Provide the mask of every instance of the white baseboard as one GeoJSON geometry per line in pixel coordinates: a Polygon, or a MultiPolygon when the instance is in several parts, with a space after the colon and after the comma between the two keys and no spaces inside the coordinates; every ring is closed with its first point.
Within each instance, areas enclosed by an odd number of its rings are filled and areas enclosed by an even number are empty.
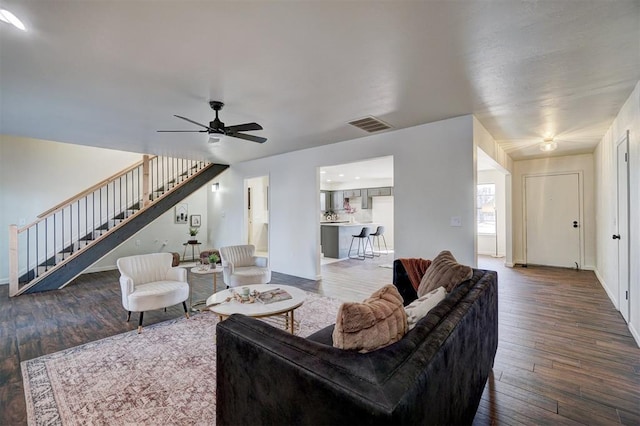
{"type": "Polygon", "coordinates": [[[505,262],[505,266],[511,268],[513,268],[515,265],[515,263],[507,262],[505,262]]]}
{"type": "Polygon", "coordinates": [[[612,302],[615,308],[619,311],[619,309],[618,302],[614,296],[610,291],[604,280],[600,274],[597,268],[594,268],[593,270],[599,282],[612,302]]]}
{"type": "Polygon", "coordinates": [[[638,346],[640,349],[640,333],[635,329],[631,323],[630,324],[629,322],[628,327],[638,346]]]}
{"type": "Polygon", "coordinates": [[[104,266],[96,267],[91,267],[83,271],[81,275],[84,274],[88,273],[101,272],[105,271],[116,270],[117,269],[117,265],[108,265],[104,266]]]}

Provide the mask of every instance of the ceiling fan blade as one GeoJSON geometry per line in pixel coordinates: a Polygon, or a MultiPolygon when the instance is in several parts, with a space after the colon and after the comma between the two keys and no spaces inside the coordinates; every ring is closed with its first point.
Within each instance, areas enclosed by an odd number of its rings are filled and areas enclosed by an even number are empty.
{"type": "Polygon", "coordinates": [[[240,133],[233,133],[231,134],[227,134],[227,136],[238,138],[258,143],[263,143],[267,141],[267,139],[262,137],[256,136],[240,133]]]}
{"type": "Polygon", "coordinates": [[[196,132],[200,133],[203,132],[205,133],[209,131],[207,130],[157,130],[157,132],[196,132]]]}
{"type": "Polygon", "coordinates": [[[206,125],[196,122],[188,118],[181,116],[177,115],[173,115],[176,117],[184,120],[202,127],[207,128],[205,129],[210,129],[210,127],[206,125]]]}
{"type": "Polygon", "coordinates": [[[263,127],[257,123],[253,122],[251,123],[247,123],[236,125],[226,127],[225,129],[227,133],[233,133],[241,131],[262,130],[263,130],[263,127]]]}

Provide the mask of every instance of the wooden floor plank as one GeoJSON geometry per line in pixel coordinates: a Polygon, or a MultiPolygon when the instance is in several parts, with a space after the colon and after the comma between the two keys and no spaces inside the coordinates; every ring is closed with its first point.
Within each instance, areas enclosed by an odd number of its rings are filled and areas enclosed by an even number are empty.
{"type": "MultiPolygon", "coordinates": [[[[640,351],[626,325],[592,272],[548,267],[504,268],[501,258],[479,257],[480,267],[499,271],[499,346],[491,381],[485,387],[474,425],[558,424],[640,424],[640,351]]],[[[137,325],[137,315],[128,324],[121,304],[118,271],[106,271],[81,276],[63,290],[8,298],[8,286],[0,286],[0,418],[0,425],[26,425],[26,410],[19,362],[28,359],[135,329],[137,325]]],[[[341,261],[322,267],[322,281],[307,280],[274,272],[272,283],[298,286],[302,289],[346,301],[361,301],[378,288],[392,282],[392,270],[388,267],[393,261],[393,255],[373,259],[341,261]]],[[[195,301],[209,297],[212,290],[212,276],[188,273],[195,301]]],[[[183,315],[182,306],[145,313],[145,324],[150,325],[183,315]]],[[[218,283],[221,290],[223,278],[219,276],[218,283]]]]}

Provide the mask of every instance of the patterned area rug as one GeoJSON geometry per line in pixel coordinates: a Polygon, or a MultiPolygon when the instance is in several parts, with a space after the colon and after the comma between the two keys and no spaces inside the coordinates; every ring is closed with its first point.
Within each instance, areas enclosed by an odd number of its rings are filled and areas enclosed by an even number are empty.
{"type": "MultiPolygon", "coordinates": [[[[185,317],[145,327],[140,335],[132,331],[27,361],[21,362],[29,425],[142,424],[182,425],[215,424],[215,404],[216,400],[215,329],[219,317],[208,312],[192,316],[188,321],[185,317]]],[[[305,303],[296,310],[296,334],[305,337],[335,321],[340,301],[308,293],[305,303]]],[[[264,319],[278,327],[284,328],[284,320],[278,317],[264,319]]]]}

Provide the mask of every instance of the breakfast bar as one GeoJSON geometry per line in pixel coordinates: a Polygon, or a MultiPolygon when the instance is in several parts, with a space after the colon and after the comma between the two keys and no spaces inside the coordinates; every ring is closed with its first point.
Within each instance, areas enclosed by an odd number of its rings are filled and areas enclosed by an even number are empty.
{"type": "Polygon", "coordinates": [[[352,240],[352,236],[359,234],[363,227],[368,227],[371,233],[375,232],[379,223],[360,223],[338,222],[321,222],[321,241],[322,251],[325,257],[342,259],[347,258],[350,245],[352,240]]]}

